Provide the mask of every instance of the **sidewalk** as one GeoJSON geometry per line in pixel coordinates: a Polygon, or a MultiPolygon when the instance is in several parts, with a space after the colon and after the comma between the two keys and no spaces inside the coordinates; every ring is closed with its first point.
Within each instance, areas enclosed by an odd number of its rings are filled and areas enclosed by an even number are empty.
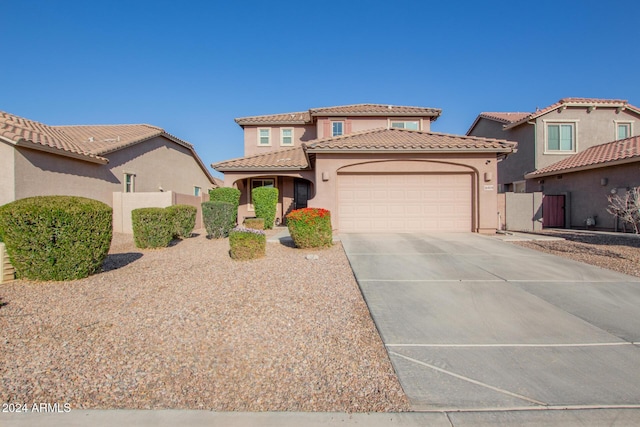
{"type": "Polygon", "coordinates": [[[498,410],[438,412],[373,413],[324,413],[268,412],[251,413],[241,412],[218,412],[189,410],[72,410],[68,413],[0,413],[0,424],[4,427],[43,426],[52,427],[82,427],[86,426],[99,427],[109,427],[116,425],[135,427],[162,427],[185,426],[189,427],[222,426],[246,427],[253,426],[285,427],[354,426],[380,427],[385,426],[403,426],[412,427],[425,426],[444,427],[505,425],[554,426],[561,425],[566,427],[591,425],[624,426],[636,426],[640,424],[640,409],[627,408],[603,409],[556,409],[502,411],[498,410]]]}

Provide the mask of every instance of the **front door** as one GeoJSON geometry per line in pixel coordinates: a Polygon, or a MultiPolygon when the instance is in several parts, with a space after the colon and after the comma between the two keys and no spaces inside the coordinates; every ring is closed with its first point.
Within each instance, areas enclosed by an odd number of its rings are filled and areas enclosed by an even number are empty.
{"type": "Polygon", "coordinates": [[[299,209],[306,208],[309,196],[309,191],[310,187],[308,181],[301,179],[294,179],[294,209],[299,209]]]}
{"type": "Polygon", "coordinates": [[[544,195],[543,200],[543,227],[546,228],[552,227],[557,228],[565,228],[565,195],[544,195]]]}

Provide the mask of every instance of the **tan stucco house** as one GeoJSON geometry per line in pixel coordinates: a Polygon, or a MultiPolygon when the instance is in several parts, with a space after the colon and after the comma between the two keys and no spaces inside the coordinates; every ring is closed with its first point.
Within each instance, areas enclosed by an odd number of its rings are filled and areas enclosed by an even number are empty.
{"type": "MultiPolygon", "coordinates": [[[[532,187],[542,186],[545,193],[558,200],[564,209],[558,210],[557,224],[568,227],[586,227],[617,231],[630,229],[629,224],[624,224],[607,212],[608,196],[617,195],[622,196],[631,188],[640,186],[640,135],[591,147],[574,155],[524,176],[532,187]]],[[[546,218],[552,222],[555,218],[546,218]]]]}
{"type": "Polygon", "coordinates": [[[440,109],[379,104],[359,104],[313,109],[309,111],[238,118],[236,122],[244,129],[244,157],[216,163],[211,166],[224,174],[224,185],[241,189],[239,220],[252,216],[251,189],[261,186],[276,186],[279,190],[277,221],[283,222],[287,213],[294,209],[305,207],[318,207],[331,210],[334,229],[340,232],[392,232],[457,231],[494,233],[497,225],[497,189],[496,174],[498,161],[515,151],[516,144],[505,140],[453,135],[431,132],[431,125],[441,114],[440,109]]]}
{"type": "Polygon", "coordinates": [[[549,106],[532,112],[484,112],[479,114],[467,132],[467,136],[477,136],[506,139],[518,142],[518,151],[498,164],[498,182],[501,192],[525,192],[542,191],[541,187],[533,181],[526,181],[525,176],[594,146],[640,134],[640,108],[630,105],[627,100],[587,98],[564,98],[549,106]]]}
{"type": "Polygon", "coordinates": [[[154,126],[144,124],[120,125],[51,126],[4,112],[0,112],[0,205],[22,198],[43,195],[70,195],[87,197],[112,205],[113,193],[173,191],[180,194],[198,195],[218,185],[196,153],[192,145],[154,126]]]}

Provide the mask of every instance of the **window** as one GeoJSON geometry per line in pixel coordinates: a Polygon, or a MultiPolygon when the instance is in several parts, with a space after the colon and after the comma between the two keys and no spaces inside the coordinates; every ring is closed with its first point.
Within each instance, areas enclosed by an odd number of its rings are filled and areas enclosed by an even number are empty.
{"type": "Polygon", "coordinates": [[[270,132],[271,134],[270,129],[266,128],[264,129],[258,129],[258,145],[264,146],[268,146],[271,145],[270,132]]]}
{"type": "Polygon", "coordinates": [[[124,176],[124,192],[126,193],[130,193],[135,192],[135,174],[129,173],[125,173],[124,176]]]}
{"type": "Polygon", "coordinates": [[[625,139],[631,137],[632,134],[631,129],[631,123],[622,123],[618,122],[616,128],[617,126],[616,139],[618,140],[625,139]]]}
{"type": "Polygon", "coordinates": [[[391,123],[391,127],[394,128],[406,129],[413,130],[420,130],[419,121],[392,121],[391,123]]]}
{"type": "Polygon", "coordinates": [[[547,151],[575,151],[575,123],[555,123],[547,125],[547,151]]]}
{"type": "Polygon", "coordinates": [[[332,122],[332,135],[333,137],[343,135],[344,133],[344,122],[339,121],[336,121],[332,122]]]}
{"type": "Polygon", "coordinates": [[[194,195],[196,196],[200,196],[201,194],[201,187],[195,186],[194,187],[194,195]]]}
{"type": "Polygon", "coordinates": [[[293,145],[293,129],[291,128],[282,128],[281,131],[281,145],[285,145],[290,146],[288,145],[293,145]]]}
{"type": "Polygon", "coordinates": [[[249,194],[249,210],[253,211],[254,209],[252,204],[251,195],[252,191],[254,188],[263,187],[275,187],[275,182],[273,178],[267,178],[263,179],[252,179],[249,194]]]}

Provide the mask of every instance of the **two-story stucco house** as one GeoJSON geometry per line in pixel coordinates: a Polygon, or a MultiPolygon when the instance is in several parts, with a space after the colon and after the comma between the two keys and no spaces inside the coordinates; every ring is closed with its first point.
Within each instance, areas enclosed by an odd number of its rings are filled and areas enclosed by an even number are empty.
{"type": "Polygon", "coordinates": [[[640,185],[638,142],[636,136],[640,135],[640,109],[623,100],[583,98],[565,98],[543,109],[530,113],[485,112],[478,116],[468,131],[467,135],[510,139],[518,142],[518,152],[498,163],[498,183],[502,192],[540,192],[544,193],[542,210],[543,226],[548,227],[591,227],[614,230],[621,228],[614,217],[607,213],[607,196],[624,192],[628,188],[640,185]]]}
{"type": "Polygon", "coordinates": [[[497,161],[513,152],[516,144],[505,140],[444,134],[431,132],[431,125],[440,115],[440,109],[379,104],[359,104],[313,109],[302,112],[246,117],[235,119],[244,131],[244,157],[212,164],[213,168],[225,174],[225,185],[241,189],[241,199],[238,215],[239,220],[253,216],[251,189],[261,186],[273,186],[279,189],[277,221],[283,222],[287,213],[294,209],[305,207],[319,207],[331,210],[333,227],[340,232],[388,232],[455,231],[495,232],[496,226],[496,184],[497,161]]]}

